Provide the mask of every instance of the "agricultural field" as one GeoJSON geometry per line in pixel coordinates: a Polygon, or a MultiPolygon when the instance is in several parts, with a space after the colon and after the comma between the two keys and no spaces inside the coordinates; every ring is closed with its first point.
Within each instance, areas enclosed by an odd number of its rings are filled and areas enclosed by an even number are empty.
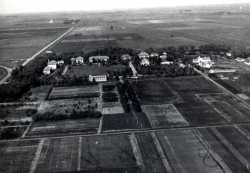
{"type": "Polygon", "coordinates": [[[105,132],[116,130],[137,129],[146,129],[151,128],[150,122],[144,113],[138,113],[134,114],[130,113],[125,113],[123,114],[111,114],[103,115],[102,131],[105,132]]]}
{"type": "Polygon", "coordinates": [[[143,111],[147,116],[150,121],[152,128],[163,127],[179,127],[188,126],[189,124],[188,122],[181,114],[176,108],[174,105],[170,104],[167,104],[163,105],[143,105],[142,108],[143,111]]]}
{"type": "Polygon", "coordinates": [[[240,122],[249,122],[250,114],[250,109],[241,101],[232,97],[232,96],[224,94],[202,94],[198,96],[207,103],[223,117],[229,122],[235,122],[233,123],[240,122]]]}
{"type": "Polygon", "coordinates": [[[37,105],[14,105],[12,106],[0,106],[0,119],[3,120],[17,120],[30,121],[32,115],[37,112],[37,105]]]}
{"type": "Polygon", "coordinates": [[[87,119],[73,120],[66,120],[54,122],[39,122],[33,123],[25,137],[29,138],[36,137],[56,136],[68,135],[77,134],[90,134],[97,133],[99,127],[100,121],[100,119],[95,119],[85,118],[87,119]]]}
{"type": "Polygon", "coordinates": [[[37,110],[37,113],[41,115],[49,115],[70,117],[75,115],[76,116],[80,115],[84,112],[89,110],[90,112],[90,109],[94,111],[101,111],[100,102],[99,98],[86,98],[84,99],[64,99],[48,101],[44,102],[40,104],[37,110]]]}
{"type": "Polygon", "coordinates": [[[60,35],[68,29],[66,28],[55,28],[51,27],[53,28],[37,29],[39,28],[31,29],[23,29],[17,30],[0,30],[0,64],[8,67],[12,68],[18,65],[21,65],[26,59],[30,57],[41,49],[50,42],[56,39],[60,35]]]}
{"type": "Polygon", "coordinates": [[[49,95],[48,99],[51,100],[60,99],[64,99],[81,98],[90,98],[99,97],[100,93],[99,92],[99,86],[97,85],[90,85],[92,86],[87,86],[65,87],[57,87],[53,88],[49,95]]]}
{"type": "Polygon", "coordinates": [[[25,173],[29,172],[31,163],[35,155],[39,142],[38,140],[32,140],[28,141],[17,141],[5,143],[0,143],[0,155],[1,153],[0,162],[1,167],[0,168],[0,172],[11,173],[16,172],[25,173]]]}
{"type": "Polygon", "coordinates": [[[48,97],[49,94],[52,89],[52,86],[44,85],[43,86],[32,88],[23,96],[24,99],[30,101],[45,101],[48,97]]]}
{"type": "Polygon", "coordinates": [[[155,79],[149,80],[145,79],[147,80],[140,80],[131,82],[133,88],[136,93],[140,103],[143,105],[160,104],[164,104],[177,102],[181,101],[181,99],[178,94],[168,84],[164,79],[155,79]]]}

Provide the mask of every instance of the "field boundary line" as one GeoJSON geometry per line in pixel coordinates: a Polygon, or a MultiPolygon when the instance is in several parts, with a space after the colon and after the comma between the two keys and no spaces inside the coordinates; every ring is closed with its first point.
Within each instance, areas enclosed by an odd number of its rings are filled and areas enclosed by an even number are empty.
{"type": "Polygon", "coordinates": [[[153,141],[156,147],[157,151],[159,154],[165,168],[168,173],[174,173],[168,161],[167,157],[166,157],[159,141],[155,133],[156,132],[151,132],[151,135],[153,139],[153,141]]]}
{"type": "Polygon", "coordinates": [[[78,160],[77,167],[77,171],[80,171],[81,167],[81,163],[82,149],[82,138],[80,135],[79,139],[78,148],[78,160]]]}
{"type": "Polygon", "coordinates": [[[237,129],[237,131],[240,133],[249,140],[250,140],[250,136],[249,135],[246,131],[247,130],[243,129],[240,127],[236,125],[233,126],[237,129]]]}
{"type": "Polygon", "coordinates": [[[40,156],[43,146],[43,145],[45,141],[45,139],[41,139],[40,143],[38,145],[37,152],[36,150],[35,156],[31,164],[30,170],[29,173],[34,173],[37,167],[37,166],[40,156]]]}
{"type": "Polygon", "coordinates": [[[245,166],[248,171],[249,171],[249,165],[250,165],[247,159],[246,160],[244,156],[242,156],[242,154],[240,152],[236,150],[232,144],[215,128],[211,128],[211,129],[213,133],[220,141],[234,156],[237,160],[239,160],[242,165],[245,166]]]}
{"type": "Polygon", "coordinates": [[[98,132],[96,133],[101,134],[102,131],[103,121],[104,116],[102,114],[102,118],[101,116],[98,129],[98,132]]]}
{"type": "Polygon", "coordinates": [[[223,118],[228,122],[232,122],[232,118],[227,115],[223,112],[221,111],[217,108],[210,102],[206,101],[208,100],[203,100],[203,101],[212,107],[215,111],[216,112],[223,118]]]}
{"type": "Polygon", "coordinates": [[[167,136],[165,134],[164,138],[166,142],[168,150],[169,150],[171,156],[174,160],[176,163],[176,165],[175,163],[176,167],[174,166],[173,168],[174,172],[179,172],[186,173],[185,169],[184,169],[176,155],[175,151],[170,142],[167,136]]]}
{"type": "Polygon", "coordinates": [[[142,168],[143,172],[145,170],[145,166],[143,161],[141,152],[139,147],[138,142],[136,138],[135,133],[131,133],[133,134],[129,135],[130,143],[131,143],[133,152],[136,159],[136,162],[138,166],[142,168]]]}
{"type": "Polygon", "coordinates": [[[30,128],[32,124],[32,122],[31,122],[26,129],[22,135],[21,139],[22,138],[24,138],[29,131],[30,128]]]}
{"type": "Polygon", "coordinates": [[[194,129],[192,130],[194,134],[199,141],[204,147],[207,152],[209,152],[209,156],[210,154],[216,163],[217,161],[217,163],[222,169],[224,173],[225,170],[225,173],[233,173],[231,169],[228,166],[223,160],[220,156],[219,154],[218,154],[214,151],[213,150],[211,146],[207,141],[203,139],[202,134],[196,129],[194,129]]]}

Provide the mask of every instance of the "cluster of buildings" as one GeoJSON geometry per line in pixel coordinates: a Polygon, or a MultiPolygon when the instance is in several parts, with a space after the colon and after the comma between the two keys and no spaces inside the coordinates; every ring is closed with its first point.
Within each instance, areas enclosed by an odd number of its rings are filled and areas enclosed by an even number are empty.
{"type": "Polygon", "coordinates": [[[47,65],[43,70],[43,74],[45,75],[49,75],[54,71],[56,70],[58,66],[60,66],[64,64],[64,61],[62,60],[57,61],[55,60],[48,60],[47,65]]]}
{"type": "Polygon", "coordinates": [[[150,60],[148,59],[160,59],[161,63],[161,65],[169,65],[174,63],[171,61],[167,61],[167,53],[165,52],[164,51],[161,55],[155,52],[153,52],[150,54],[146,52],[143,51],[139,53],[138,56],[140,60],[140,65],[143,66],[150,66],[150,60]]]}
{"type": "Polygon", "coordinates": [[[198,58],[193,59],[193,63],[201,67],[202,68],[209,69],[215,64],[214,61],[212,61],[210,57],[206,56],[201,57],[203,56],[201,56],[196,57],[198,58]]]}

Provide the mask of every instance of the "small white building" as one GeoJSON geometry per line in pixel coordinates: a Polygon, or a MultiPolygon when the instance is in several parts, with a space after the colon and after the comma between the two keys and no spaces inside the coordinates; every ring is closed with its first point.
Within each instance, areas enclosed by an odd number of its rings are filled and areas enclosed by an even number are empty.
{"type": "Polygon", "coordinates": [[[143,66],[149,66],[150,64],[149,60],[146,58],[142,58],[144,59],[141,59],[140,65],[143,66]]]}
{"type": "Polygon", "coordinates": [[[227,52],[226,55],[228,57],[232,57],[232,53],[231,52],[227,52]]]}
{"type": "Polygon", "coordinates": [[[57,68],[57,61],[53,60],[50,61],[48,60],[47,66],[50,67],[51,70],[56,70],[57,68]]]}
{"type": "Polygon", "coordinates": [[[211,59],[210,57],[205,57],[207,56],[203,57],[200,56],[198,57],[194,59],[193,58],[193,63],[198,65],[199,66],[203,68],[207,68],[207,69],[211,68],[214,63],[211,59]]]}
{"type": "Polygon", "coordinates": [[[52,74],[51,73],[51,68],[48,66],[46,66],[43,70],[43,74],[46,75],[52,74]]]}
{"type": "Polygon", "coordinates": [[[89,57],[89,63],[93,63],[95,61],[93,60],[98,61],[102,61],[106,62],[110,59],[109,58],[108,56],[93,56],[89,57]]]}
{"type": "Polygon", "coordinates": [[[132,59],[132,58],[129,54],[125,54],[121,56],[121,60],[124,61],[128,61],[132,59]]]}
{"type": "Polygon", "coordinates": [[[165,52],[163,52],[162,55],[161,55],[158,57],[162,60],[160,61],[166,61],[167,57],[167,53],[165,52]]]}
{"type": "Polygon", "coordinates": [[[162,60],[161,65],[168,65],[173,64],[173,61],[163,61],[162,60]]]}
{"type": "Polygon", "coordinates": [[[142,59],[149,58],[149,54],[148,53],[143,51],[144,52],[140,52],[138,55],[139,59],[142,59]]]}
{"type": "Polygon", "coordinates": [[[106,82],[107,80],[107,75],[105,74],[102,74],[98,75],[89,75],[89,81],[94,82],[92,81],[101,82],[106,82]]]}
{"type": "Polygon", "coordinates": [[[64,60],[60,60],[58,61],[57,62],[58,65],[63,65],[64,64],[64,60]]]}
{"type": "Polygon", "coordinates": [[[75,63],[79,65],[84,64],[84,58],[80,56],[79,55],[76,59],[75,57],[75,63]]]}
{"type": "Polygon", "coordinates": [[[151,58],[158,58],[159,56],[159,54],[155,52],[152,52],[150,55],[151,58]]]}
{"type": "Polygon", "coordinates": [[[235,60],[238,62],[244,62],[246,60],[243,58],[237,57],[235,60]]]}

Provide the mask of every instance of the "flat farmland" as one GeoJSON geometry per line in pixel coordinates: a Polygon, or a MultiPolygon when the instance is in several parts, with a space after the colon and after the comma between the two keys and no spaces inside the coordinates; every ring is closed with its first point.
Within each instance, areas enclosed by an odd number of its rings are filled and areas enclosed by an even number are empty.
{"type": "Polygon", "coordinates": [[[0,156],[1,154],[0,161],[0,172],[5,173],[26,173],[30,171],[31,163],[32,162],[36,152],[39,142],[38,140],[33,140],[29,141],[20,141],[6,142],[0,143],[0,156]]]}
{"type": "Polygon", "coordinates": [[[191,76],[189,77],[182,77],[167,79],[166,81],[170,87],[177,91],[177,92],[181,92],[192,93],[192,92],[197,93],[216,93],[221,92],[219,88],[218,88],[212,83],[201,76],[191,76]]]}
{"type": "MultiPolygon", "coordinates": [[[[245,165],[240,162],[228,149],[222,142],[221,140],[216,137],[211,129],[207,128],[203,128],[199,129],[199,131],[202,136],[202,139],[208,142],[209,148],[218,154],[226,165],[233,171],[231,172],[238,172],[245,173],[250,172],[246,169],[245,165]]],[[[231,128],[233,128],[232,126],[231,128]]],[[[237,139],[238,141],[238,138],[237,139]]]]}
{"type": "Polygon", "coordinates": [[[53,122],[39,122],[33,123],[28,132],[26,136],[26,137],[30,138],[32,137],[59,136],[63,135],[82,134],[90,134],[97,133],[99,127],[100,119],[81,119],[79,120],[72,120],[53,122]]]}
{"type": "Polygon", "coordinates": [[[37,28],[33,29],[7,30],[0,30],[0,64],[9,67],[13,67],[20,64],[37,52],[47,44],[52,41],[56,39],[60,35],[68,29],[69,28],[63,28],[59,27],[61,28],[47,28],[43,29],[43,28],[39,29],[37,28]]]}
{"type": "Polygon", "coordinates": [[[48,99],[50,100],[59,99],[65,99],[70,98],[68,99],[75,98],[79,98],[83,97],[87,98],[92,97],[99,97],[99,86],[97,85],[93,85],[93,86],[75,87],[57,87],[53,88],[49,95],[48,99]]]}
{"type": "Polygon", "coordinates": [[[174,172],[180,172],[184,171],[188,173],[198,172],[209,173],[222,173],[224,172],[211,155],[209,155],[207,150],[199,140],[196,136],[192,130],[171,130],[167,131],[161,131],[156,133],[162,147],[174,172]]]}
{"type": "Polygon", "coordinates": [[[151,125],[153,128],[160,127],[179,127],[188,126],[189,124],[186,120],[176,108],[174,105],[170,104],[167,104],[163,105],[143,105],[142,108],[143,111],[147,116],[150,121],[151,125]]]}
{"type": "Polygon", "coordinates": [[[204,125],[221,124],[225,124],[227,121],[217,112],[213,108],[213,107],[208,104],[204,102],[192,103],[188,103],[187,102],[183,103],[175,104],[176,107],[182,115],[189,123],[191,125],[204,125]]]}
{"type": "Polygon", "coordinates": [[[36,112],[37,108],[37,105],[23,105],[17,106],[19,105],[14,106],[14,105],[12,106],[0,106],[0,119],[14,120],[18,120],[23,119],[23,120],[28,119],[30,119],[32,115],[36,112]]]}
{"type": "Polygon", "coordinates": [[[77,172],[78,157],[79,139],[78,137],[67,137],[69,138],[53,139],[42,139],[43,142],[41,146],[42,146],[38,162],[37,162],[35,171],[36,173],[53,172],[77,172]]]}
{"type": "Polygon", "coordinates": [[[135,135],[138,143],[138,148],[139,146],[142,157],[143,163],[145,167],[146,172],[151,173],[165,173],[166,171],[162,161],[162,159],[156,147],[153,139],[151,134],[149,133],[139,133],[135,135]]]}
{"type": "Polygon", "coordinates": [[[81,171],[92,172],[106,172],[113,173],[111,172],[117,173],[117,172],[121,173],[125,172],[132,173],[140,172],[137,164],[136,163],[136,159],[133,152],[132,146],[129,139],[128,135],[107,135],[103,136],[94,136],[86,137],[82,138],[81,158],[80,169],[81,171]]]}
{"type": "Polygon", "coordinates": [[[170,87],[166,81],[162,79],[159,79],[155,80],[151,79],[149,80],[140,80],[132,82],[132,86],[137,95],[141,104],[143,105],[162,104],[177,102],[181,100],[181,99],[177,93],[170,87]]]}
{"type": "Polygon", "coordinates": [[[223,94],[201,94],[199,97],[210,105],[215,109],[217,110],[217,112],[227,119],[230,122],[248,122],[250,117],[250,109],[241,101],[229,95],[223,94]]]}
{"type": "Polygon", "coordinates": [[[150,122],[149,121],[147,117],[144,113],[136,113],[136,115],[134,115],[131,113],[125,113],[123,114],[116,114],[104,115],[103,118],[103,123],[102,130],[105,132],[116,130],[135,129],[140,129],[151,128],[150,122]]]}

